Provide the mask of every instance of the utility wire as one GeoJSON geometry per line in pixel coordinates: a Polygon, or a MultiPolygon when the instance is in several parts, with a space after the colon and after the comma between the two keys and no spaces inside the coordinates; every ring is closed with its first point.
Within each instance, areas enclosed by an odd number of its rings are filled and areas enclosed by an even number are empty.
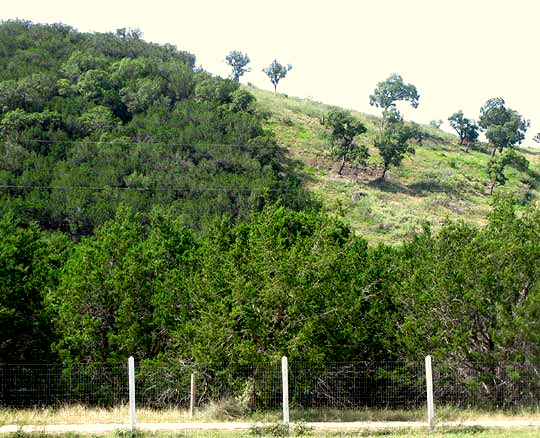
{"type": "MultiPolygon", "coordinates": [[[[154,145],[174,147],[228,147],[249,148],[271,146],[280,147],[276,144],[266,145],[268,144],[237,144],[215,143],[171,143],[164,141],[165,142],[124,141],[120,140],[114,141],[98,141],[81,139],[77,140],[50,140],[28,139],[22,140],[13,140],[14,143],[31,143],[50,144],[52,145],[60,143],[75,143],[101,145],[119,145],[124,146],[147,145],[154,145]]],[[[12,140],[3,140],[4,144],[9,142],[12,140]]]]}
{"type": "Polygon", "coordinates": [[[89,190],[102,191],[106,190],[133,191],[164,192],[168,191],[185,192],[229,192],[233,191],[245,193],[258,192],[279,192],[284,193],[297,191],[289,189],[285,190],[269,188],[241,188],[235,187],[209,188],[205,187],[201,188],[181,188],[160,186],[156,187],[130,187],[108,186],[47,186],[29,185],[1,184],[0,189],[23,189],[52,190],[89,190]]]}

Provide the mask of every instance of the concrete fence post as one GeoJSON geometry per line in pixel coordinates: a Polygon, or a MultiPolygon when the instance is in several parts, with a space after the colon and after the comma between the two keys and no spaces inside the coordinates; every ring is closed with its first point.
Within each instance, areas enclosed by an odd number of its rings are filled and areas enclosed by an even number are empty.
{"type": "Polygon", "coordinates": [[[428,424],[431,430],[435,425],[435,412],[433,394],[433,386],[432,369],[432,365],[431,356],[427,355],[425,358],[426,385],[427,397],[427,404],[428,424]]]}
{"type": "Polygon", "coordinates": [[[283,407],[283,421],[286,428],[288,430],[290,420],[289,415],[289,398],[288,375],[288,360],[286,356],[283,356],[281,361],[282,369],[282,385],[283,407]]]}
{"type": "Polygon", "coordinates": [[[134,359],[131,355],[128,360],[128,375],[129,397],[129,407],[131,430],[134,433],[136,429],[136,412],[135,389],[135,370],[134,359]]]}
{"type": "Polygon", "coordinates": [[[191,374],[190,387],[190,400],[189,417],[193,417],[195,404],[195,378],[196,372],[192,372],[191,374]]]}

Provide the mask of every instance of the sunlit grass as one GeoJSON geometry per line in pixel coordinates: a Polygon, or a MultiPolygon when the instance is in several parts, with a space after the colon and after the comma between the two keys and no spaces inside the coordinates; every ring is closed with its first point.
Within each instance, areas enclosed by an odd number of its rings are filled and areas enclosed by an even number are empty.
{"type": "MultiPolygon", "coordinates": [[[[371,155],[365,168],[346,167],[343,175],[337,175],[338,164],[329,160],[325,151],[328,140],[320,121],[332,107],[309,99],[298,99],[257,89],[249,88],[257,98],[259,109],[268,115],[267,126],[275,132],[278,142],[288,150],[291,157],[304,163],[304,174],[308,176],[305,187],[322,200],[328,214],[339,216],[371,244],[383,243],[396,244],[409,238],[428,223],[434,233],[447,221],[462,221],[479,226],[486,224],[493,199],[489,194],[489,182],[486,168],[490,157],[489,149],[483,146],[465,152],[465,148],[458,144],[457,136],[429,126],[423,126],[424,138],[421,144],[415,145],[416,153],[406,157],[400,167],[391,167],[384,182],[378,181],[381,161],[372,143],[377,127],[378,117],[353,112],[368,128],[366,135],[358,137],[358,142],[367,146],[371,155]]],[[[521,148],[521,152],[530,162],[531,175],[508,168],[505,172],[508,178],[506,185],[496,187],[496,193],[505,193],[513,195],[524,204],[540,200],[540,177],[535,181],[534,171],[540,176],[540,150],[521,148]]]]}
{"type": "MultiPolygon", "coordinates": [[[[0,409],[0,425],[44,425],[67,424],[112,424],[129,422],[129,410],[127,406],[107,409],[89,408],[77,405],[55,409],[49,408],[21,409],[0,409]]],[[[281,410],[248,412],[240,410],[236,403],[221,400],[196,409],[192,417],[186,409],[163,409],[155,410],[139,408],[136,414],[138,423],[148,423],[227,422],[231,421],[250,422],[279,423],[282,418],[281,410]]],[[[322,408],[318,409],[303,409],[293,408],[290,412],[291,422],[383,422],[410,421],[419,422],[426,421],[426,408],[406,409],[375,409],[371,408],[343,409],[322,408]]],[[[451,407],[437,407],[436,414],[438,422],[455,422],[497,420],[540,420],[540,410],[526,409],[514,411],[501,411],[470,409],[460,409],[451,407]]]]}

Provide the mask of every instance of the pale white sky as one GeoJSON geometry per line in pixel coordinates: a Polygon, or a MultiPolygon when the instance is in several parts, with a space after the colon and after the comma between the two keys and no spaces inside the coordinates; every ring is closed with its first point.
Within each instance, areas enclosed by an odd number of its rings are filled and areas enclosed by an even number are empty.
{"type": "Polygon", "coordinates": [[[369,113],[379,114],[378,110],[369,105],[369,97],[378,83],[394,72],[401,74],[406,82],[414,84],[420,93],[420,106],[415,110],[403,104],[400,108],[407,119],[427,124],[432,119],[444,119],[443,129],[450,130],[447,118],[461,108],[467,117],[478,120],[480,108],[488,98],[503,96],[507,105],[532,121],[525,144],[533,146],[532,136],[540,130],[540,91],[537,49],[540,45],[539,20],[540,0],[270,0],[156,0],[150,1],[126,0],[2,0],[0,19],[23,19],[38,23],[64,23],[82,32],[113,32],[123,27],[140,29],[146,42],[170,43],[197,56],[197,64],[213,74],[225,77],[231,72],[224,60],[229,51],[238,50],[248,54],[252,71],[242,77],[241,82],[272,90],[272,85],[262,69],[276,59],[283,64],[291,63],[293,68],[278,86],[278,91],[292,96],[305,97],[369,113]]]}

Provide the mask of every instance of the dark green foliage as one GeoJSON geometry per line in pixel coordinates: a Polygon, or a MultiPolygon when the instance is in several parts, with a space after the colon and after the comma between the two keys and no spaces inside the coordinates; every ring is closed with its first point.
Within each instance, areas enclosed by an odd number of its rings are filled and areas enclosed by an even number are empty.
{"type": "Polygon", "coordinates": [[[521,143],[525,136],[525,133],[529,126],[530,122],[522,118],[520,114],[513,110],[505,107],[505,102],[501,97],[489,99],[486,103],[480,110],[481,114],[479,124],[486,132],[486,137],[492,146],[492,156],[494,156],[497,150],[502,153],[504,149],[521,143]]]}
{"type": "Polygon", "coordinates": [[[58,234],[48,234],[40,231],[34,223],[24,227],[18,226],[16,218],[11,214],[7,214],[0,218],[0,300],[0,362],[6,363],[27,362],[35,363],[53,360],[49,347],[54,338],[49,318],[53,312],[45,303],[47,289],[55,289],[65,258],[66,252],[70,246],[65,236],[58,234]]]}
{"type": "Polygon", "coordinates": [[[452,127],[457,133],[459,137],[461,145],[467,143],[467,150],[470,145],[475,143],[478,138],[479,134],[479,128],[476,124],[474,120],[469,119],[465,117],[462,111],[460,110],[448,118],[452,127]]]}
{"type": "Polygon", "coordinates": [[[95,237],[86,239],[79,243],[65,266],[60,287],[48,297],[57,310],[56,328],[63,334],[55,347],[64,359],[73,358],[80,361],[104,362],[110,360],[123,360],[130,355],[140,358],[153,357],[164,350],[170,342],[166,332],[162,331],[160,323],[169,318],[178,323],[186,318],[185,311],[176,312],[170,307],[160,308],[165,297],[183,284],[180,280],[182,270],[189,268],[191,253],[195,246],[191,233],[176,223],[157,213],[153,216],[150,235],[145,232],[136,214],[127,209],[120,209],[115,218],[98,229],[95,237]],[[175,283],[168,279],[169,275],[174,275],[175,283]]]}
{"type": "Polygon", "coordinates": [[[404,312],[398,335],[407,355],[419,357],[424,354],[461,361],[477,361],[538,360],[537,318],[531,315],[538,315],[539,294],[537,270],[540,253],[534,242],[538,241],[539,225],[538,208],[531,208],[522,215],[517,215],[509,201],[505,200],[496,204],[488,226],[480,231],[464,224],[448,224],[437,237],[426,231],[403,248],[399,290],[397,303],[404,312]]]}
{"type": "Polygon", "coordinates": [[[329,112],[329,114],[323,119],[322,124],[330,130],[330,137],[331,141],[330,156],[333,159],[342,161],[338,173],[341,174],[346,162],[354,162],[363,163],[367,159],[369,155],[367,147],[357,145],[354,141],[355,137],[366,132],[366,127],[358,120],[353,117],[349,111],[336,109],[329,112]]]}
{"type": "Polygon", "coordinates": [[[380,178],[384,179],[387,172],[390,166],[399,166],[406,154],[414,154],[414,147],[408,142],[412,139],[415,138],[417,131],[412,127],[405,124],[400,113],[396,110],[391,109],[383,113],[380,130],[374,141],[374,146],[378,149],[383,162],[383,171],[380,178]]]}
{"type": "Polygon", "coordinates": [[[373,95],[370,95],[370,104],[383,109],[382,119],[379,124],[379,131],[374,140],[374,146],[378,149],[383,162],[383,171],[380,178],[383,181],[390,166],[399,166],[401,162],[406,154],[414,153],[414,148],[409,144],[409,140],[418,137],[418,131],[414,126],[412,127],[405,125],[403,118],[396,105],[396,101],[409,101],[414,109],[418,106],[419,95],[415,86],[411,84],[405,84],[401,76],[395,73],[382,82],[378,83],[373,95]]]}
{"type": "Polygon", "coordinates": [[[0,76],[0,209],[13,208],[24,220],[35,220],[45,228],[67,232],[76,240],[92,233],[95,227],[112,218],[121,202],[148,215],[153,206],[166,205],[182,216],[187,224],[195,228],[203,228],[214,216],[225,214],[239,220],[247,217],[252,209],[277,200],[301,206],[310,202],[301,192],[293,166],[284,166],[283,154],[270,134],[263,130],[261,117],[254,109],[254,97],[234,81],[215,78],[204,72],[194,70],[195,57],[168,45],[152,45],[141,40],[141,31],[121,29],[115,34],[80,34],[70,28],[32,24],[25,22],[7,22],[0,25],[1,65],[8,65],[0,76]],[[31,63],[27,70],[9,68],[11,57],[24,56],[30,51],[39,51],[48,62],[31,63]],[[49,53],[50,48],[61,44],[63,49],[49,53]]]}
{"type": "Polygon", "coordinates": [[[379,284],[385,270],[373,269],[385,257],[369,256],[366,242],[352,236],[347,226],[316,213],[299,213],[276,206],[256,215],[250,223],[233,226],[227,222],[217,223],[206,238],[195,239],[193,234],[169,216],[155,214],[148,232],[144,231],[135,215],[128,210],[119,211],[115,220],[99,228],[94,238],[88,238],[79,243],[65,267],[59,288],[48,297],[58,313],[55,325],[59,338],[56,348],[65,360],[101,361],[124,358],[131,354],[143,359],[164,356],[206,363],[245,363],[287,356],[310,361],[382,359],[386,357],[394,310],[379,284]]]}

